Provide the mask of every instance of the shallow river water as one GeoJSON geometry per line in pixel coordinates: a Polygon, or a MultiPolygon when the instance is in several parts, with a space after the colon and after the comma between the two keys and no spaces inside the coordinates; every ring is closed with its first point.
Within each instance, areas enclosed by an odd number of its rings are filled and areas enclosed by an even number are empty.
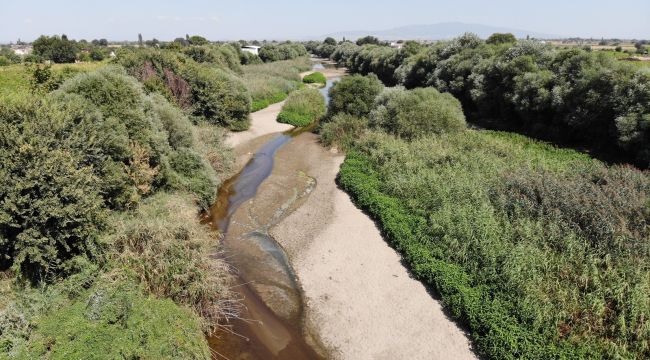
{"type": "MultiPolygon", "coordinates": [[[[244,309],[242,316],[243,320],[234,320],[232,325],[233,334],[221,333],[208,339],[215,359],[322,359],[323,352],[314,340],[308,342],[303,325],[303,307],[301,290],[286,254],[282,248],[268,233],[268,228],[234,235],[229,232],[234,215],[241,206],[256,196],[259,188],[272,172],[276,151],[304,131],[290,131],[274,136],[260,147],[242,171],[224,183],[219,191],[217,200],[210,210],[205,221],[224,234],[223,249],[228,260],[238,271],[237,285],[234,289],[243,300],[244,309]],[[274,299],[274,306],[266,302],[270,298],[274,299]]],[[[327,86],[320,91],[328,102],[328,90],[332,85],[332,81],[328,81],[327,86]]],[[[322,68],[322,64],[316,63],[314,70],[322,68]]]]}

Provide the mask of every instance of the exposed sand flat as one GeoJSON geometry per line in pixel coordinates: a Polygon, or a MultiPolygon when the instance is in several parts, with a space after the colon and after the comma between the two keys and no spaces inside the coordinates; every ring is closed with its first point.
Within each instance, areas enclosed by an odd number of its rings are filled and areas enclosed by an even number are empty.
{"type": "Polygon", "coordinates": [[[336,187],[335,179],[344,157],[330,152],[323,148],[313,134],[302,134],[278,152],[274,171],[266,182],[276,185],[292,173],[303,173],[315,179],[317,185],[303,204],[271,230],[271,235],[287,250],[304,293],[306,308],[306,321],[310,332],[321,340],[335,358],[344,359],[475,359],[469,340],[462,330],[444,314],[440,303],[431,296],[420,282],[411,278],[406,268],[401,264],[399,255],[384,241],[374,223],[352,203],[348,195],[336,187]]]}
{"type": "Polygon", "coordinates": [[[285,102],[278,102],[280,103],[273,104],[266,108],[251,114],[251,125],[248,130],[241,132],[233,132],[229,134],[226,140],[226,144],[231,147],[236,147],[239,145],[254,139],[268,134],[286,131],[292,129],[293,126],[285,124],[279,123],[275,120],[285,102]]]}

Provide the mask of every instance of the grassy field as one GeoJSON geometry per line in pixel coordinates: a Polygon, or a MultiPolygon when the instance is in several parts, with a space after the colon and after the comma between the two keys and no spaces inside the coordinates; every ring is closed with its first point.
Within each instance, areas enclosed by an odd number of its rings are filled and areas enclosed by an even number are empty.
{"type": "MultiPolygon", "coordinates": [[[[0,67],[0,99],[10,97],[21,97],[30,92],[30,81],[31,75],[27,66],[23,64],[17,64],[8,66],[0,67]]],[[[52,67],[53,74],[73,73],[82,72],[88,72],[104,66],[107,62],[88,62],[90,63],[68,64],[53,64],[52,67]]]]}
{"type": "Polygon", "coordinates": [[[416,277],[434,288],[454,317],[468,326],[481,354],[493,359],[602,358],[648,358],[650,354],[650,253],[647,222],[650,185],[648,174],[625,166],[609,167],[575,151],[555,148],[518,135],[484,131],[467,131],[457,134],[426,138],[409,142],[379,133],[370,133],[357,142],[341,168],[340,183],[358,205],[376,219],[388,241],[401,253],[416,277]]]}

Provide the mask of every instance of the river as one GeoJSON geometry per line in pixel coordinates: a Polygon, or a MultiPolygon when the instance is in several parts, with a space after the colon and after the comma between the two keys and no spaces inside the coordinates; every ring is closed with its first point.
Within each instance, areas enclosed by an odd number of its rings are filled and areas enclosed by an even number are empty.
{"type": "MultiPolygon", "coordinates": [[[[268,136],[268,140],[256,150],[251,159],[239,173],[224,183],[219,190],[217,200],[211,208],[206,221],[223,234],[223,251],[229,262],[238,270],[235,290],[242,300],[245,309],[241,315],[243,320],[233,320],[231,334],[222,332],[208,339],[214,359],[323,359],[327,353],[316,339],[305,329],[301,289],[285,250],[268,234],[270,227],[280,221],[293,203],[288,203],[276,209],[269,215],[263,210],[256,213],[255,209],[242,209],[242,205],[252,207],[247,203],[258,195],[259,186],[269,177],[273,169],[275,154],[282,147],[305,130],[301,129],[268,136]]],[[[292,198],[294,202],[302,196],[306,196],[315,184],[305,181],[303,191],[292,198]]],[[[330,79],[321,91],[328,103],[328,92],[335,79],[330,79]]],[[[314,70],[323,69],[323,64],[315,63],[314,70]]]]}

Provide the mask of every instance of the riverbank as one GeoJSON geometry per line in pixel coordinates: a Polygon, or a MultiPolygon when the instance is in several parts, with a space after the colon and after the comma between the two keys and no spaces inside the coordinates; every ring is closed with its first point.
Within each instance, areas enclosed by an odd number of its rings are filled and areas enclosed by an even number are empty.
{"type": "Polygon", "coordinates": [[[335,180],[344,157],[324,149],[314,134],[303,134],[277,152],[275,170],[260,189],[260,194],[292,175],[299,176],[300,172],[312,177],[317,185],[301,207],[271,229],[271,235],[288,253],[303,291],[307,327],[319,337],[335,359],[470,359],[474,358],[468,338],[445,314],[440,303],[431,296],[420,282],[411,278],[407,270],[400,262],[400,257],[384,240],[373,222],[351,202],[350,197],[336,186],[335,180]]]}

